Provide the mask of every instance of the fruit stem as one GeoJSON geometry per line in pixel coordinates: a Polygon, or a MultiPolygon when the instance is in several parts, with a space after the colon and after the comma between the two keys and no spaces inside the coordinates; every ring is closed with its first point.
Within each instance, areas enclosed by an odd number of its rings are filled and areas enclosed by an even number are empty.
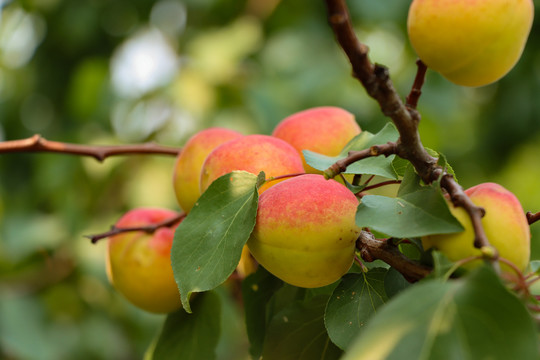
{"type": "Polygon", "coordinates": [[[271,182],[272,181],[279,180],[287,178],[299,176],[307,174],[305,173],[293,173],[295,174],[290,174],[282,175],[274,177],[271,177],[267,179],[265,179],[265,183],[271,182]]]}
{"type": "Polygon", "coordinates": [[[394,184],[401,184],[401,180],[388,180],[390,181],[386,181],[369,186],[366,186],[363,190],[363,191],[367,191],[381,187],[394,184]]]}
{"type": "Polygon", "coordinates": [[[447,271],[443,277],[444,281],[446,281],[451,277],[453,273],[459,269],[459,268],[468,263],[473,261],[480,260],[484,257],[480,256],[471,256],[466,258],[465,258],[455,262],[451,268],[447,271]]]}

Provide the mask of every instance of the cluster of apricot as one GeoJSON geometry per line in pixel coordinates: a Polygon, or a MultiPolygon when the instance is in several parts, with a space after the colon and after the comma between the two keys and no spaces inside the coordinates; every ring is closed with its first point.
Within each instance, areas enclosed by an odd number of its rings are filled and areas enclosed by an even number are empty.
{"type": "MultiPolygon", "coordinates": [[[[277,277],[290,284],[301,287],[321,287],[335,282],[351,268],[355,254],[355,243],[361,230],[355,221],[358,198],[343,184],[334,180],[327,180],[316,170],[305,163],[302,150],[306,149],[330,156],[338,155],[348,142],[361,132],[352,114],[340,108],[332,107],[319,107],[296,113],[283,120],[275,129],[272,136],[242,134],[223,128],[209,128],[194,135],[186,144],[176,161],[173,178],[173,183],[178,202],[185,212],[189,213],[208,186],[219,177],[238,169],[256,174],[264,170],[268,180],[259,189],[259,201],[255,227],[243,251],[237,271],[241,276],[247,276],[259,263],[277,277]]],[[[135,305],[152,312],[171,312],[181,307],[178,289],[174,279],[170,259],[170,252],[175,228],[163,227],[151,235],[143,232],[130,232],[109,237],[108,273],[116,288],[135,305]]],[[[511,192],[494,183],[483,183],[466,191],[474,203],[485,208],[487,212],[483,222],[488,237],[500,254],[522,270],[528,265],[530,242],[529,226],[520,203],[511,192]]],[[[457,208],[449,203],[450,211],[465,227],[465,232],[426,236],[422,240],[425,249],[436,247],[454,261],[482,253],[473,244],[474,232],[469,217],[462,208],[457,208]]],[[[131,227],[158,223],[176,215],[174,211],[157,209],[134,209],[119,220],[116,227],[131,227]]]]}
{"type": "MultiPolygon", "coordinates": [[[[244,135],[232,130],[221,128],[210,128],[201,131],[188,140],[178,157],[174,169],[173,184],[178,203],[184,212],[189,213],[203,192],[218,178],[233,171],[245,171],[256,174],[264,170],[267,180],[258,190],[260,195],[255,229],[243,251],[237,270],[243,277],[253,271],[258,262],[269,271],[286,282],[303,287],[318,287],[332,283],[348,271],[353,261],[356,241],[360,230],[354,222],[358,199],[343,184],[333,180],[326,180],[320,172],[306,164],[302,153],[305,149],[331,156],[338,155],[345,145],[361,131],[352,114],[338,107],[318,107],[293,114],[282,121],[275,129],[272,135],[244,135]]],[[[129,232],[110,237],[108,249],[108,274],[115,287],[135,305],[152,312],[170,312],[180,307],[180,301],[169,258],[175,228],[164,228],[152,235],[141,232],[129,232]]],[[[148,208],[131,210],[117,223],[116,227],[129,227],[160,223],[167,217],[174,217],[174,212],[148,208]]]]}

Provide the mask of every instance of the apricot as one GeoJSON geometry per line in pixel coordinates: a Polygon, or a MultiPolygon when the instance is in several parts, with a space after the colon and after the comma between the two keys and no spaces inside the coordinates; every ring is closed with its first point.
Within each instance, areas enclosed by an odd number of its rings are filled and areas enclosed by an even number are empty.
{"type": "MultiPolygon", "coordinates": [[[[219,177],[235,170],[241,170],[256,174],[261,171],[265,172],[266,178],[275,177],[283,175],[303,173],[304,171],[300,156],[292,146],[284,141],[270,136],[262,135],[250,135],[232,140],[218,147],[208,155],[203,165],[201,173],[200,186],[201,193],[205,191],[211,183],[219,177]]],[[[260,187],[259,193],[263,193],[267,189],[283,180],[269,181],[260,187]]]]}
{"type": "Polygon", "coordinates": [[[335,156],[339,154],[350,140],[360,133],[361,130],[352,113],[338,107],[326,106],[328,107],[317,107],[298,112],[289,116],[281,121],[274,130],[272,135],[285,141],[292,145],[299,153],[302,157],[304,168],[307,173],[321,174],[322,172],[313,168],[307,164],[301,150],[308,150],[328,156],[335,156]]]}
{"type": "Polygon", "coordinates": [[[361,230],[355,223],[355,218],[358,201],[354,195],[343,185],[334,180],[325,180],[321,174],[306,174],[286,180],[270,188],[260,196],[255,227],[247,244],[251,252],[257,261],[275,276],[292,285],[309,288],[325,286],[336,281],[349,270],[354,258],[355,242],[361,230]]]}
{"type": "Polygon", "coordinates": [[[511,70],[520,58],[532,25],[534,10],[532,0],[414,0],[409,9],[407,26],[410,42],[421,60],[430,68],[440,73],[449,80],[457,84],[467,86],[482,86],[497,81],[511,70]]]}
{"type": "Polygon", "coordinates": [[[214,127],[203,130],[197,133],[189,139],[178,156],[175,166],[173,176],[173,186],[178,203],[187,214],[201,195],[199,185],[202,166],[208,154],[220,145],[235,138],[242,136],[239,132],[227,129],[214,127]]]}
{"type": "MultiPolygon", "coordinates": [[[[520,203],[515,195],[497,183],[482,183],[466,190],[465,192],[475,205],[483,207],[487,213],[482,220],[482,224],[490,244],[498,250],[500,256],[509,260],[522,270],[526,268],[529,262],[530,252],[530,230],[526,216],[520,203]]],[[[425,250],[434,247],[446,255],[450,260],[455,261],[472,256],[481,255],[481,251],[473,246],[474,232],[469,216],[463,208],[454,206],[449,202],[450,211],[460,222],[466,230],[458,233],[430,235],[421,239],[425,250]]],[[[481,261],[470,263],[469,268],[479,265],[481,261]]],[[[509,271],[502,265],[503,271],[509,271]]]]}
{"type": "MultiPolygon", "coordinates": [[[[155,313],[169,313],[181,308],[180,294],[175,281],[171,264],[170,253],[176,226],[160,228],[151,235],[142,231],[136,231],[121,233],[108,238],[107,257],[107,273],[111,283],[126,299],[136,306],[144,310],[155,313]]],[[[128,212],[118,220],[115,227],[124,228],[144,226],[158,223],[176,216],[176,212],[164,209],[152,208],[137,208],[128,212]]]]}

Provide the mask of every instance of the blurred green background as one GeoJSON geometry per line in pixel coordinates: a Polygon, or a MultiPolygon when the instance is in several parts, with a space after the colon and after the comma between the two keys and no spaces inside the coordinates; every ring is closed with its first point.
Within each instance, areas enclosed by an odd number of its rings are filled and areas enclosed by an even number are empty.
{"type": "MultiPolygon", "coordinates": [[[[323,2],[310,0],[92,0],[21,0],[0,2],[3,7],[0,16],[0,141],[20,139],[38,133],[51,140],[88,144],[126,144],[152,140],[166,145],[181,146],[192,133],[209,126],[226,126],[247,133],[270,133],[275,125],[288,114],[313,106],[338,105],[354,113],[363,130],[378,131],[387,121],[351,75],[350,68],[327,25],[323,2]]],[[[101,164],[92,159],[55,154],[0,154],[0,359],[140,359],[161,327],[163,316],[146,314],[130,305],[110,287],[105,274],[105,243],[92,244],[82,236],[106,231],[125,211],[138,206],[178,208],[171,184],[174,157],[138,156],[109,158],[101,164]]],[[[540,25],[536,22],[521,61],[507,76],[495,84],[474,89],[457,86],[429,71],[419,107],[423,117],[420,129],[424,145],[446,154],[464,188],[485,181],[497,181],[519,196],[525,210],[540,211],[540,101],[535,98],[540,92],[540,25]]],[[[349,2],[357,33],[370,48],[372,61],[387,65],[397,88],[405,97],[415,76],[415,56],[406,38],[405,23],[409,0],[368,0],[349,2]]],[[[225,314],[228,318],[230,341],[240,353],[245,352],[241,317],[230,303],[225,314]]],[[[540,224],[532,225],[534,258],[540,258],[540,224]]],[[[242,358],[222,343],[219,358],[242,358]]]]}

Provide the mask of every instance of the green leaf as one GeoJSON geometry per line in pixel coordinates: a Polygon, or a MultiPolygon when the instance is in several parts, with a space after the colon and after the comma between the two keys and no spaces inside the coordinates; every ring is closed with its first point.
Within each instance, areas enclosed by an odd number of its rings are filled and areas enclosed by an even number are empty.
{"type": "Polygon", "coordinates": [[[267,330],[263,350],[262,358],[266,360],[309,360],[316,359],[327,360],[338,359],[342,354],[341,350],[334,345],[330,340],[325,328],[323,318],[325,308],[328,296],[316,296],[305,302],[298,301],[294,302],[275,315],[272,319],[267,330]]]}
{"type": "Polygon", "coordinates": [[[443,154],[439,152],[429,148],[426,148],[427,152],[432,156],[436,158],[437,158],[437,164],[441,166],[442,168],[446,170],[446,172],[454,176],[457,182],[457,180],[454,169],[452,167],[448,162],[446,156],[443,154]]]}
{"type": "Polygon", "coordinates": [[[449,271],[454,267],[454,263],[447,258],[444,254],[440,252],[435,250],[431,250],[431,254],[433,261],[433,270],[428,276],[431,278],[438,279],[447,280],[447,276],[449,271]]]}
{"type": "Polygon", "coordinates": [[[531,260],[529,266],[530,264],[531,271],[535,273],[539,273],[540,271],[540,260],[531,260]]]}
{"type": "Polygon", "coordinates": [[[175,359],[192,360],[205,359],[211,360],[216,358],[215,350],[220,336],[221,305],[219,297],[215,292],[208,292],[203,294],[198,295],[193,304],[193,314],[189,314],[182,310],[169,314],[166,319],[160,335],[155,346],[152,358],[158,360],[175,359]]]}
{"type": "Polygon", "coordinates": [[[395,296],[402,291],[412,285],[408,282],[399,271],[392,267],[391,267],[386,274],[384,281],[384,286],[387,297],[391,298],[395,296]]]}
{"type": "Polygon", "coordinates": [[[247,333],[250,344],[250,353],[254,359],[259,359],[262,353],[267,324],[266,311],[267,305],[274,293],[283,286],[283,282],[269,273],[260,265],[256,272],[248,276],[242,283],[242,291],[245,313],[245,318],[247,333]]]}
{"type": "Polygon", "coordinates": [[[538,343],[535,325],[526,308],[516,296],[507,290],[493,271],[486,267],[481,267],[465,278],[445,283],[435,280],[425,281],[406,290],[386,304],[372,319],[363,333],[357,338],[343,360],[387,360],[492,359],[539,359],[538,343]]]}
{"type": "Polygon", "coordinates": [[[386,302],[387,298],[384,286],[384,280],[388,270],[381,268],[375,268],[366,273],[346,274],[342,279],[330,298],[327,305],[325,315],[325,323],[329,336],[334,344],[345,350],[354,338],[363,330],[365,325],[380,306],[386,302]]]}
{"type": "Polygon", "coordinates": [[[218,178],[201,197],[190,213],[178,227],[176,231],[171,251],[171,258],[174,276],[179,288],[184,309],[190,313],[189,297],[191,293],[204,291],[213,289],[225,281],[234,270],[240,260],[242,249],[249,237],[254,226],[258,201],[257,183],[261,179],[251,173],[236,171],[218,178]]]}
{"type": "Polygon", "coordinates": [[[461,224],[451,213],[438,184],[422,186],[419,178],[411,168],[405,174],[397,196],[392,198],[376,195],[368,195],[363,197],[356,214],[356,224],[361,227],[367,227],[391,237],[404,238],[419,237],[431,234],[437,234],[458,232],[464,230],[461,224]]]}
{"type": "Polygon", "coordinates": [[[409,161],[402,158],[398,156],[395,156],[392,165],[396,174],[401,177],[405,175],[405,170],[411,165],[409,161]]]}
{"type": "Polygon", "coordinates": [[[352,192],[355,194],[356,194],[362,191],[366,188],[367,185],[361,184],[363,185],[354,185],[350,183],[345,179],[344,182],[345,186],[352,192]]]}
{"type": "MultiPolygon", "coordinates": [[[[380,130],[376,135],[366,131],[363,131],[349,142],[338,156],[330,157],[306,150],[303,150],[304,157],[308,164],[316,169],[323,171],[327,169],[336,162],[348,156],[349,151],[357,151],[367,149],[374,145],[378,145],[385,144],[390,141],[395,142],[399,137],[399,133],[393,124],[387,123],[384,128],[380,130]]],[[[393,165],[395,154],[387,157],[381,156],[367,158],[354,163],[347,167],[345,173],[354,174],[363,174],[378,175],[386,178],[397,179],[397,175],[393,165]]]]}

